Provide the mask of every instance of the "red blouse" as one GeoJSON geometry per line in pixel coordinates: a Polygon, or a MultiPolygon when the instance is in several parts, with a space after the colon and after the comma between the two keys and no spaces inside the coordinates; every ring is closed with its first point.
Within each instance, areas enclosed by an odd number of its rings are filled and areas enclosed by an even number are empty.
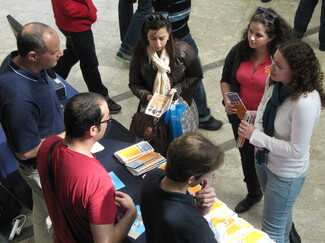
{"type": "Polygon", "coordinates": [[[266,55],[265,59],[257,66],[254,71],[254,62],[252,58],[248,61],[243,61],[240,65],[238,69],[236,74],[236,78],[240,84],[240,90],[239,95],[248,110],[256,110],[260,102],[263,95],[265,86],[266,84],[266,80],[269,74],[267,67],[271,65],[271,60],[270,55],[266,55]]]}

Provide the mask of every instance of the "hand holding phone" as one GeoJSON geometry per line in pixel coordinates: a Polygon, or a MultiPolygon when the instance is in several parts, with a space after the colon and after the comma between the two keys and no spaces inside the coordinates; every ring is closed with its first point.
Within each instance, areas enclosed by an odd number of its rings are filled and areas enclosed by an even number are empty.
{"type": "Polygon", "coordinates": [[[235,107],[237,111],[237,116],[241,119],[243,119],[247,110],[245,106],[239,96],[236,92],[227,92],[226,95],[230,101],[235,107]]]}

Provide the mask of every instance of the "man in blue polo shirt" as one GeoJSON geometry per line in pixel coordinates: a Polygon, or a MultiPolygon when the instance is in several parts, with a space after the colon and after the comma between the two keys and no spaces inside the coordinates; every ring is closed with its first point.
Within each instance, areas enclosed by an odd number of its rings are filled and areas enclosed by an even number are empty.
{"type": "Polygon", "coordinates": [[[17,43],[18,51],[15,51],[5,58],[0,68],[0,121],[6,136],[8,146],[18,161],[18,167],[21,174],[31,188],[33,195],[33,215],[34,237],[36,243],[41,242],[53,242],[53,235],[50,228],[51,224],[43,197],[38,172],[36,168],[36,155],[41,144],[47,136],[55,135],[64,136],[63,111],[55,92],[49,81],[45,69],[56,65],[58,58],[63,55],[60,46],[60,42],[58,34],[50,27],[44,24],[38,23],[31,23],[24,26],[22,30],[17,37],[17,43]]]}

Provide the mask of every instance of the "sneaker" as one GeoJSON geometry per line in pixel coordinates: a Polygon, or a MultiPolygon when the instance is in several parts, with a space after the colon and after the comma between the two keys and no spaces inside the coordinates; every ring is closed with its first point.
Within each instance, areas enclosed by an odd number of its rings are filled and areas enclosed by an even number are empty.
{"type": "Polygon", "coordinates": [[[131,57],[131,55],[124,53],[120,51],[118,51],[115,57],[116,59],[122,62],[126,63],[130,63],[131,57]]]}
{"type": "Polygon", "coordinates": [[[272,0],[261,0],[261,2],[266,3],[266,2],[270,2],[272,0]]]}
{"type": "Polygon", "coordinates": [[[216,119],[212,116],[210,116],[210,119],[206,121],[202,122],[199,122],[199,128],[203,128],[202,129],[214,131],[219,129],[223,124],[222,121],[216,119]]]}
{"type": "Polygon", "coordinates": [[[110,98],[106,97],[106,100],[108,104],[110,112],[110,114],[115,114],[121,111],[122,107],[119,105],[114,101],[110,98]]]}

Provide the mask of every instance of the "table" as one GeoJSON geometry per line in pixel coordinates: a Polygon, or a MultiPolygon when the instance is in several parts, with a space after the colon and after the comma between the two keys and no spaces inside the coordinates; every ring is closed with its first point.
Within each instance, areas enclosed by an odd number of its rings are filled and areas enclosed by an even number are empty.
{"type": "MultiPolygon", "coordinates": [[[[140,140],[121,124],[117,120],[112,119],[108,124],[108,126],[104,136],[99,142],[101,144],[106,148],[102,151],[96,153],[96,157],[102,164],[108,172],[112,171],[119,177],[126,186],[119,190],[131,196],[135,204],[139,205],[140,199],[140,191],[142,180],[142,176],[134,176],[127,170],[125,166],[118,161],[114,155],[115,152],[119,150],[127,147],[136,143],[140,141],[140,140]]],[[[131,238],[127,237],[126,242],[145,243],[145,233],[142,233],[135,241],[131,238]]]]}
{"type": "MultiPolygon", "coordinates": [[[[96,157],[103,165],[108,172],[113,171],[122,181],[125,185],[127,186],[119,190],[126,193],[132,197],[134,201],[134,203],[139,205],[141,185],[143,179],[142,176],[134,176],[126,169],[125,165],[122,164],[115,158],[114,153],[119,150],[134,144],[140,141],[140,140],[116,120],[112,119],[108,126],[108,127],[103,138],[99,141],[105,148],[103,151],[96,153],[96,157]]],[[[237,219],[236,214],[230,209],[222,202],[216,198],[217,205],[221,208],[216,208],[210,212],[207,218],[209,221],[217,215],[221,218],[226,214],[232,219],[237,219]]],[[[247,233],[251,232],[250,237],[253,238],[260,234],[260,230],[253,230],[253,228],[249,228],[247,222],[239,217],[237,221],[233,223],[233,228],[236,228],[236,225],[239,225],[247,227],[247,233]]],[[[143,233],[135,240],[128,237],[124,242],[146,243],[145,233],[143,233]]],[[[270,239],[269,242],[274,242],[270,239]]],[[[247,235],[244,237],[248,237],[248,233],[247,235]]],[[[233,232],[236,234],[236,231],[233,232]]]]}

